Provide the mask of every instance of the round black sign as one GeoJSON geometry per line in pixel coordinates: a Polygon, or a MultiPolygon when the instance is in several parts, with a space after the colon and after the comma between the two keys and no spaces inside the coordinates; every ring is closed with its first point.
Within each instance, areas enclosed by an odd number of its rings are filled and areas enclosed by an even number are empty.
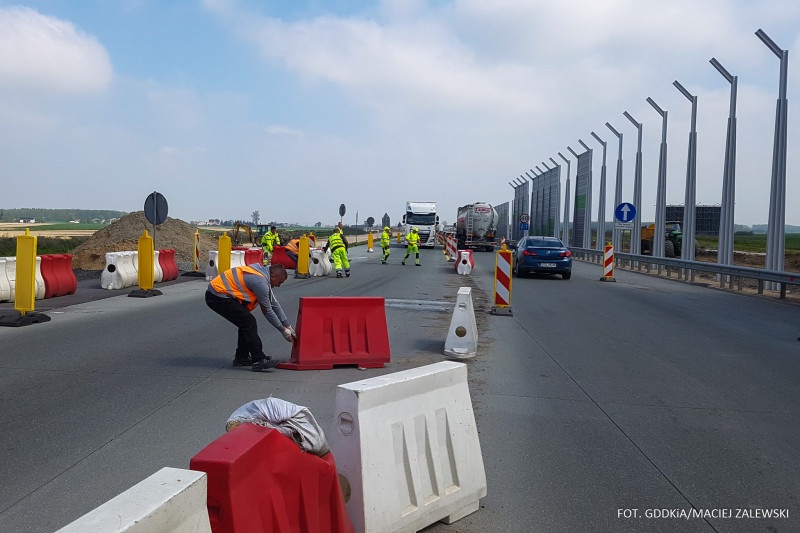
{"type": "Polygon", "coordinates": [[[339,214],[342,218],[345,214],[346,210],[345,204],[341,204],[339,208],[339,214]]]}
{"type": "Polygon", "coordinates": [[[167,201],[163,195],[157,192],[152,192],[146,199],[144,206],[144,211],[146,219],[153,225],[160,225],[166,220],[168,212],[168,206],[167,201]]]}

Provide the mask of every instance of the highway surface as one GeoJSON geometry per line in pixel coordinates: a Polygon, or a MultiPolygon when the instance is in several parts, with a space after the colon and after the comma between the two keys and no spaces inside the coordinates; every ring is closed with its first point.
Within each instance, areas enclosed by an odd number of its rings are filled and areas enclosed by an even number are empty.
{"type": "MultiPolygon", "coordinates": [[[[479,511],[449,526],[435,523],[426,532],[703,531],[800,531],[800,307],[776,299],[742,295],[618,269],[615,283],[600,282],[600,265],[576,262],[571,280],[543,277],[513,279],[512,317],[489,315],[494,254],[476,253],[476,268],[470,276],[458,276],[439,250],[422,250],[422,267],[398,265],[404,250],[393,247],[389,266],[362,246],[351,249],[352,278],[290,279],[275,292],[291,320],[296,317],[299,296],[385,296],[392,362],[384,368],[362,371],[348,366],[325,371],[277,370],[263,374],[231,366],[236,330],[204,305],[205,280],[185,278],[160,288],[164,295],[146,299],[117,296],[100,300],[99,281],[82,282],[77,295],[36,302],[52,321],[21,328],[0,328],[0,532],[46,532],[58,529],[165,466],[188,468],[190,458],[224,431],[225,421],[235,408],[253,399],[272,395],[310,408],[324,429],[332,428],[335,387],[340,384],[441,361],[457,288],[472,286],[479,334],[478,357],[466,360],[489,489],[479,511]],[[71,305],[81,292],[92,300],[71,305]]],[[[291,348],[265,320],[259,319],[267,353],[286,360],[291,348]]]]}

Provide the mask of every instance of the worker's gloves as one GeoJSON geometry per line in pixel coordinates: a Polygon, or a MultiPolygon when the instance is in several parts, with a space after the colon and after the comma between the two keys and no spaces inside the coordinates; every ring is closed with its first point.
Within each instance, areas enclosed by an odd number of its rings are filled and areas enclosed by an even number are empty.
{"type": "Polygon", "coordinates": [[[284,328],[281,333],[283,337],[287,342],[294,343],[296,339],[296,334],[292,327],[291,326],[284,328]]]}

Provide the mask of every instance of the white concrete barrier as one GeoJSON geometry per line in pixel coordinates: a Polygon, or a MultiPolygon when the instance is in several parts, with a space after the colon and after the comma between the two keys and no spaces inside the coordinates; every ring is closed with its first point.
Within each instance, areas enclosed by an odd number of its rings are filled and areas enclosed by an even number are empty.
{"type": "Polygon", "coordinates": [[[215,278],[218,274],[217,264],[218,264],[218,250],[209,250],[209,259],[207,263],[205,272],[206,274],[206,280],[210,281],[215,278]]]}
{"type": "MultiPolygon", "coordinates": [[[[158,283],[163,281],[163,270],[160,264],[159,259],[159,250],[154,250],[154,282],[158,283]]],[[[137,273],[137,284],[138,282],[138,271],[137,273]]]]}
{"type": "Polygon", "coordinates": [[[457,270],[458,274],[465,275],[470,275],[472,268],[472,260],[468,251],[459,251],[459,257],[458,262],[456,270],[457,270]]]}
{"type": "Polygon", "coordinates": [[[359,533],[415,532],[439,521],[451,523],[479,509],[479,501],[487,492],[486,478],[476,424],[467,382],[467,367],[462,362],[446,361],[439,363],[342,385],[337,388],[334,428],[326,434],[339,472],[349,483],[351,494],[346,507],[355,531],[359,533]]]}
{"type": "Polygon", "coordinates": [[[444,354],[450,356],[458,358],[467,358],[477,356],[477,343],[478,343],[476,322],[470,287],[460,287],[457,294],[457,298],[446,340],[444,354]]]}
{"type": "Polygon", "coordinates": [[[7,265],[7,257],[0,257],[0,301],[11,301],[13,298],[13,294],[14,288],[9,281],[6,271],[7,265]]]}
{"type": "Polygon", "coordinates": [[[115,290],[133,286],[137,281],[137,274],[133,264],[133,252],[126,251],[120,252],[110,252],[105,254],[106,262],[106,266],[101,274],[101,287],[105,289],[115,290]]]}
{"type": "Polygon", "coordinates": [[[314,248],[310,250],[311,257],[309,263],[309,274],[312,276],[328,276],[332,271],[332,265],[330,261],[330,250],[323,251],[321,248],[314,248]]]}
{"type": "Polygon", "coordinates": [[[44,278],[41,271],[41,257],[36,255],[35,278],[35,299],[37,300],[44,299],[45,295],[46,288],[44,278]]]}
{"type": "Polygon", "coordinates": [[[245,250],[231,250],[231,268],[242,266],[246,266],[245,255],[245,250]]]}
{"type": "Polygon", "coordinates": [[[8,281],[10,292],[9,297],[9,301],[15,301],[16,277],[16,257],[6,257],[5,265],[6,267],[5,272],[7,281],[8,281]]]}
{"type": "Polygon", "coordinates": [[[212,533],[207,508],[207,476],[202,472],[166,467],[58,531],[57,533],[111,533],[116,532],[139,533],[212,533]]]}

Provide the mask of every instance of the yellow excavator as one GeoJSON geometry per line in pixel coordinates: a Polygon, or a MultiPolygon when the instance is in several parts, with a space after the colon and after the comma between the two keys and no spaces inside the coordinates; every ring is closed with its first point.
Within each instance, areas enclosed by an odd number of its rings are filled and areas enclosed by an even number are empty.
{"type": "Polygon", "coordinates": [[[240,246],[244,244],[248,244],[255,247],[259,246],[255,236],[250,225],[239,222],[236,222],[231,233],[232,244],[235,246],[240,246]],[[245,235],[247,239],[245,242],[245,235]]]}

